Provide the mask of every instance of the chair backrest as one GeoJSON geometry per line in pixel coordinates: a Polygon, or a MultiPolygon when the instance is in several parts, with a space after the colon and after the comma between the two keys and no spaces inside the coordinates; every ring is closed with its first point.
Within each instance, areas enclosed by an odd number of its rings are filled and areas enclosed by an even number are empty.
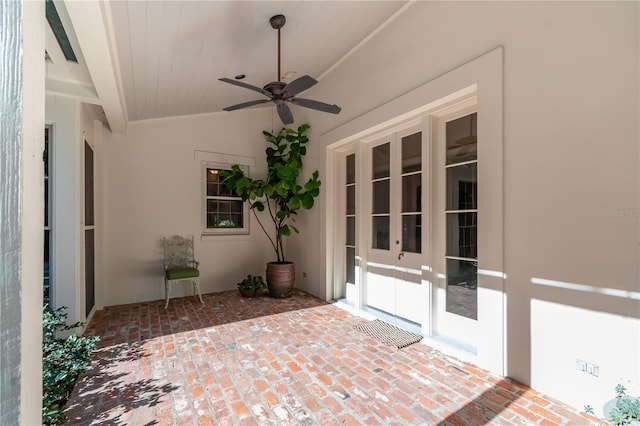
{"type": "Polygon", "coordinates": [[[188,267],[193,267],[195,262],[194,253],[194,242],[193,237],[171,236],[173,237],[163,237],[164,251],[164,261],[165,269],[188,267]]]}

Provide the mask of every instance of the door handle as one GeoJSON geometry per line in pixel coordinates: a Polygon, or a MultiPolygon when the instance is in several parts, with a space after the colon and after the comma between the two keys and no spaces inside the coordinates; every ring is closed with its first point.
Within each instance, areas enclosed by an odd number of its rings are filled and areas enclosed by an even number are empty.
{"type": "Polygon", "coordinates": [[[401,260],[404,255],[404,252],[400,252],[398,255],[398,260],[401,260]]]}

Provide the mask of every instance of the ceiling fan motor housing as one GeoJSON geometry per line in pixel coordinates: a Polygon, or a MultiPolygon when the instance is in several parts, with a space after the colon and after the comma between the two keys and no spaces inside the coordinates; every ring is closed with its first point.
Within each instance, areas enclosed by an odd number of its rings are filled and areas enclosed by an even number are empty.
{"type": "Polygon", "coordinates": [[[285,15],[279,14],[270,18],[270,23],[273,29],[280,29],[285,25],[286,21],[285,15]]]}

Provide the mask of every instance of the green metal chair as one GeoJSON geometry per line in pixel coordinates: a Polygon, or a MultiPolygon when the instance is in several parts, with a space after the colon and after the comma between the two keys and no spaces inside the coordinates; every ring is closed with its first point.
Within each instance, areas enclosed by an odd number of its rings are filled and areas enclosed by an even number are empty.
{"type": "Polygon", "coordinates": [[[168,306],[172,287],[174,283],[185,281],[191,282],[193,286],[193,296],[197,293],[201,303],[204,303],[202,299],[199,281],[199,262],[195,260],[194,251],[194,241],[193,237],[171,236],[173,237],[163,237],[164,253],[165,285],[165,310],[168,306]]]}

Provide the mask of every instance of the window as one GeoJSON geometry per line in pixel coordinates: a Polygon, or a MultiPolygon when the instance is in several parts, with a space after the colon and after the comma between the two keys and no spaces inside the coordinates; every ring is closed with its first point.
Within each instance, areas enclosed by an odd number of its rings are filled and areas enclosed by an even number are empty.
{"type": "Polygon", "coordinates": [[[45,126],[45,141],[43,157],[44,165],[44,260],[43,269],[44,273],[43,280],[43,295],[45,303],[52,305],[53,290],[51,274],[52,270],[51,265],[51,245],[52,239],[51,218],[52,220],[50,199],[52,182],[51,153],[50,128],[45,126]]]}
{"type": "MultiPolygon", "coordinates": [[[[204,203],[204,234],[247,234],[249,230],[248,224],[249,220],[247,203],[243,202],[241,198],[227,189],[221,180],[219,173],[222,170],[230,170],[231,165],[215,164],[205,164],[204,171],[205,175],[204,194],[205,198],[204,203]]],[[[247,167],[240,167],[244,172],[248,173],[247,167]]]]}

